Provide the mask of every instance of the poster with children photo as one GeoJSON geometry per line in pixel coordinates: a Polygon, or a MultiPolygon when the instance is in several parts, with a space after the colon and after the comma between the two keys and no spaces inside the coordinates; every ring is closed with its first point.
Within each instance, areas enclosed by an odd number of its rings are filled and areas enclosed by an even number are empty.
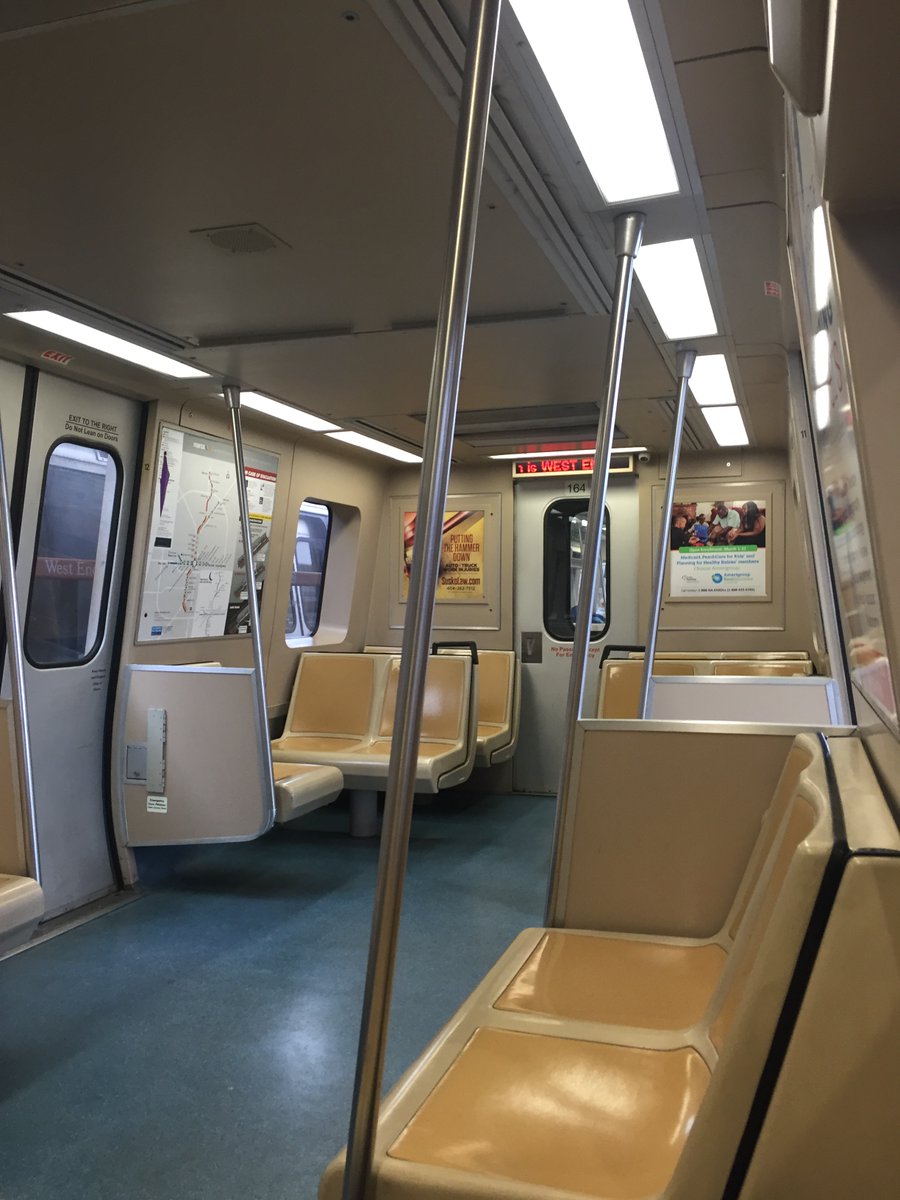
{"type": "Polygon", "coordinates": [[[669,516],[669,591],[671,599],[762,599],[768,596],[766,561],[766,526],[769,501],[765,498],[751,499],[675,500],[669,516]]]}

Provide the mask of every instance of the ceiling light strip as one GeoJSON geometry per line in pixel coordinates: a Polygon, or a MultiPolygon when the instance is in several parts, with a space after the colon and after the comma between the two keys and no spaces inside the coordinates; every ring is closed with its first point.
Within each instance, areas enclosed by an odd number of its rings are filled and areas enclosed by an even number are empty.
{"type": "Polygon", "coordinates": [[[138,366],[172,378],[185,379],[208,377],[210,373],[125,339],[48,310],[4,313],[9,318],[138,366]]]}
{"type": "Polygon", "coordinates": [[[689,381],[689,388],[698,405],[703,406],[719,406],[736,404],[737,400],[726,357],[722,354],[698,356],[695,363],[693,373],[689,381]]]}
{"type": "Polygon", "coordinates": [[[339,425],[281,401],[254,391],[241,391],[241,405],[277,419],[314,432],[336,431],[340,429],[339,425]]]}
{"type": "Polygon", "coordinates": [[[736,405],[715,407],[705,407],[701,410],[718,445],[722,447],[749,445],[749,440],[740,410],[736,405]]]}
{"type": "Polygon", "coordinates": [[[327,436],[344,443],[406,463],[422,463],[422,457],[355,431],[340,431],[328,433],[327,436]]]}
{"type": "MultiPolygon", "coordinates": [[[[534,460],[554,458],[567,458],[583,455],[593,456],[595,450],[594,446],[583,448],[574,448],[565,450],[515,452],[490,455],[490,460],[512,460],[529,459],[534,460]]],[[[612,454],[629,454],[646,452],[648,448],[644,446],[630,446],[622,447],[612,446],[612,454]]]]}
{"type": "Polygon", "coordinates": [[[639,281],[668,340],[714,336],[718,329],[694,238],[680,240],[644,246],[634,264],[639,281]]]}
{"type": "Polygon", "coordinates": [[[546,0],[510,0],[515,13],[584,160],[605,200],[610,204],[676,193],[680,187],[656,98],[628,0],[569,0],[565,3],[550,3],[546,0]]]}

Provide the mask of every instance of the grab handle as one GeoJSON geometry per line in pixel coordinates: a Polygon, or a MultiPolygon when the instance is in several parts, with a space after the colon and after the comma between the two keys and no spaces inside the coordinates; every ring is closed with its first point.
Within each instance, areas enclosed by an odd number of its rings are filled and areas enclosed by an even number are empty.
{"type": "Polygon", "coordinates": [[[442,649],[465,649],[469,650],[472,658],[473,666],[478,666],[478,652],[476,643],[473,641],[434,641],[431,647],[431,654],[436,655],[442,649]]]}

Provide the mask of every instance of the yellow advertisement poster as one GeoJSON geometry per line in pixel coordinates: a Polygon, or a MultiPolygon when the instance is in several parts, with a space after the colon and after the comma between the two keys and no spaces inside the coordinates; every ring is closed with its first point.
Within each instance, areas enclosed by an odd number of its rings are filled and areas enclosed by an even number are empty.
{"type": "MultiPolygon", "coordinates": [[[[445,512],[442,533],[441,561],[435,600],[454,602],[485,599],[484,544],[485,513],[483,509],[445,512]]],[[[416,526],[416,512],[406,511],[403,518],[403,568],[401,600],[407,600],[416,526]]]]}

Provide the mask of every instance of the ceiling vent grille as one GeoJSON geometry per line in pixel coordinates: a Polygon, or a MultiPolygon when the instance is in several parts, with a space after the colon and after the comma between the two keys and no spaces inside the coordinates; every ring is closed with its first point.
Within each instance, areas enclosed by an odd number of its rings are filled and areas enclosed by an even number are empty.
{"type": "MultiPolygon", "coordinates": [[[[700,416],[699,411],[686,408],[685,413],[682,438],[682,447],[694,450],[702,450],[706,448],[698,433],[694,423],[700,416]]],[[[669,431],[669,438],[671,441],[671,430],[674,424],[676,411],[676,400],[670,396],[657,400],[665,416],[669,431]]]]}
{"type": "MultiPolygon", "coordinates": [[[[599,412],[595,404],[537,406],[521,409],[509,408],[459,412],[454,433],[473,447],[487,447],[507,444],[512,442],[545,441],[555,438],[568,441],[577,440],[596,441],[599,412]]],[[[616,425],[614,438],[623,439],[628,435],[616,425]]],[[[424,423],[424,413],[413,414],[414,419],[424,423]]]]}
{"type": "Polygon", "coordinates": [[[284,248],[290,248],[288,243],[258,223],[247,223],[238,225],[192,230],[192,235],[204,238],[215,248],[232,254],[252,254],[284,248]]]}

